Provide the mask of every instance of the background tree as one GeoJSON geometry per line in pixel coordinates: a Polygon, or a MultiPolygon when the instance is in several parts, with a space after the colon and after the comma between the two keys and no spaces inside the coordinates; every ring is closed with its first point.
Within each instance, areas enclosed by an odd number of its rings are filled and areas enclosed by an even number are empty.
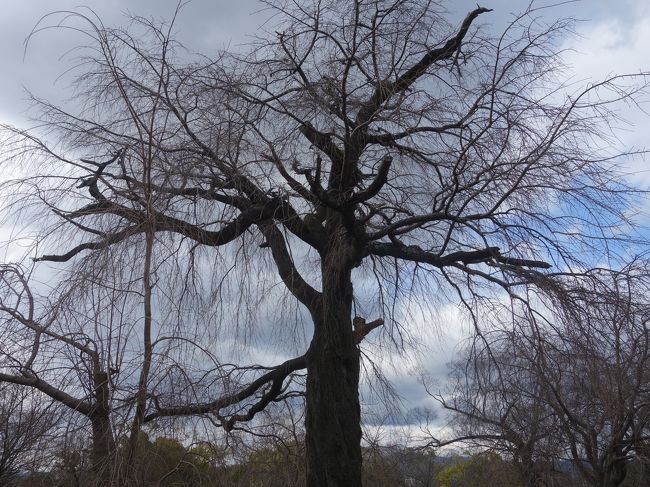
{"type": "MultiPolygon", "coordinates": [[[[2,370],[0,380],[4,383],[22,386],[39,391],[70,410],[87,417],[92,426],[92,458],[94,467],[98,473],[110,471],[109,462],[114,442],[110,405],[112,376],[121,364],[113,362],[102,352],[111,338],[87,333],[93,328],[77,321],[89,318],[82,308],[43,305],[36,298],[28,282],[28,278],[19,267],[4,265],[0,268],[0,309],[3,322],[2,332],[4,338],[0,351],[2,370]],[[77,326],[69,326],[76,322],[77,326]]],[[[97,315],[96,327],[95,332],[102,328],[97,315]]],[[[93,288],[92,292],[98,297],[102,293],[93,288]]]]}
{"type": "Polygon", "coordinates": [[[43,457],[43,452],[48,450],[48,444],[57,425],[59,417],[58,411],[51,401],[44,400],[42,396],[33,393],[28,389],[4,383],[0,385],[0,484],[7,485],[21,474],[35,471],[40,467],[47,467],[47,463],[43,457]]]}
{"type": "Polygon", "coordinates": [[[569,278],[558,297],[559,301],[547,302],[547,313],[526,311],[511,329],[495,330],[471,352],[468,362],[456,366],[454,385],[450,398],[439,397],[442,405],[453,413],[461,426],[459,439],[474,440],[499,451],[506,451],[527,477],[529,485],[552,485],[553,471],[559,471],[563,458],[571,458],[573,467],[589,485],[615,487],[625,480],[629,464],[642,454],[648,425],[648,389],[650,354],[650,338],[648,326],[648,274],[645,266],[637,262],[620,272],[597,270],[569,278]]]}
{"type": "Polygon", "coordinates": [[[648,414],[648,385],[650,378],[650,339],[648,295],[649,286],[647,266],[635,264],[625,272],[597,271],[572,284],[566,296],[571,305],[560,308],[563,312],[559,319],[560,330],[550,332],[547,318],[535,315],[533,322],[531,347],[538,356],[535,366],[543,384],[544,397],[559,419],[560,430],[576,467],[592,486],[616,487],[624,481],[630,461],[634,459],[636,451],[641,451],[650,418],[648,414]]]}
{"type": "Polygon", "coordinates": [[[494,452],[512,460],[522,479],[531,487],[553,485],[553,478],[564,453],[564,446],[558,438],[559,430],[555,413],[541,395],[541,382],[527,356],[522,357],[520,342],[509,332],[486,333],[487,344],[478,341],[470,349],[468,358],[454,363],[450,379],[452,384],[449,393],[437,397],[443,407],[451,413],[454,432],[451,438],[434,440],[430,445],[439,447],[460,442],[471,445],[478,451],[486,450],[494,452]]]}
{"type": "Polygon", "coordinates": [[[154,236],[157,261],[177,264],[177,278],[155,284],[175,295],[179,311],[197,317],[187,282],[206,282],[213,293],[212,312],[202,309],[227,336],[244,321],[259,325],[262,317],[252,309],[281,284],[292,307],[283,308],[284,326],[307,319],[309,348],[275,367],[245,367],[234,381],[228,374],[184,374],[189,394],[158,396],[141,380],[136,422],[143,423],[164,417],[213,415],[228,431],[290,393],[287,377],[306,367],[306,472],[308,486],[361,485],[359,374],[359,333],[353,333],[353,313],[375,325],[385,323],[383,334],[399,348],[413,328],[405,317],[394,313],[395,303],[406,297],[435,306],[453,297],[464,303],[478,322],[481,304],[527,300],[527,286],[547,290],[554,274],[543,269],[579,268],[616,253],[605,239],[626,240],[631,191],[616,169],[619,153],[611,149],[616,102],[637,100],[645,78],[620,76],[578,89],[562,76],[557,42],[571,24],[567,20],[545,25],[528,10],[496,38],[477,33],[474,22],[490,10],[477,6],[456,28],[446,24],[436,3],[416,0],[332,1],[294,4],[270,3],[276,17],[250,51],[182,60],[168,28],[137,18],[128,30],[106,28],[99,20],[81,16],[66,17],[66,22],[80,21],[92,44],[80,61],[75,96],[83,105],[63,108],[38,100],[45,136],[12,129],[15,145],[7,150],[12,163],[36,162],[32,176],[5,186],[26,197],[53,208],[58,221],[47,220],[37,260],[91,265],[112,248],[127,246],[143,236],[154,236]],[[221,298],[225,289],[235,289],[238,305],[221,298]],[[75,233],[61,241],[66,229],[75,233]]]}

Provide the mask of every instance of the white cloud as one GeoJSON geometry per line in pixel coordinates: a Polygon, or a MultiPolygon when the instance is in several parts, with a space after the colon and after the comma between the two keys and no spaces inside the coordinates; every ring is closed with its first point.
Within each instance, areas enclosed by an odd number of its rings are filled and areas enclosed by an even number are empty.
{"type": "MultiPolygon", "coordinates": [[[[650,58],[647,53],[650,45],[650,12],[645,8],[640,17],[633,22],[624,22],[616,18],[596,23],[588,23],[580,24],[578,40],[572,39],[570,44],[574,49],[566,53],[565,60],[577,78],[589,82],[596,82],[618,74],[632,74],[650,71],[650,58]]],[[[648,133],[650,133],[650,118],[643,110],[650,110],[650,93],[641,97],[641,107],[623,104],[618,105],[618,114],[624,119],[618,125],[618,134],[623,146],[635,150],[650,148],[648,141],[648,133]]],[[[640,156],[629,158],[626,162],[630,171],[634,172],[633,182],[646,185],[650,184],[650,174],[647,160],[640,156]]],[[[644,82],[639,78],[636,83],[644,82]]]]}

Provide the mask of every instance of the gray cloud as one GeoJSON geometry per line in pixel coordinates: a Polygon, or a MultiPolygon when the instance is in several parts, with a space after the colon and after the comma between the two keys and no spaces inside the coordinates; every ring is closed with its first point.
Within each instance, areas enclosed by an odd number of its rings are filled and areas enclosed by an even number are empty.
{"type": "MultiPolygon", "coordinates": [[[[77,0],[59,0],[55,3],[47,0],[33,0],[22,2],[6,2],[0,22],[0,62],[4,74],[0,79],[0,120],[24,124],[28,105],[24,88],[43,98],[61,100],[61,94],[66,87],[64,82],[56,79],[69,67],[62,55],[85,41],[82,35],[71,30],[50,30],[32,38],[25,55],[25,40],[42,17],[56,9],[61,11],[68,10],[92,15],[93,11],[108,26],[123,25],[125,21],[124,13],[162,20],[171,18],[177,4],[176,0],[141,0],[134,2],[123,0],[107,2],[99,0],[86,0],[81,8],[77,0]]],[[[177,36],[190,50],[210,55],[222,48],[244,43],[257,33],[257,29],[270,14],[257,0],[225,1],[194,0],[186,4],[177,20],[175,29],[177,36]]],[[[596,22],[612,22],[629,27],[647,17],[649,9],[641,0],[622,0],[615,2],[600,0],[566,3],[545,11],[548,19],[569,16],[596,22]]],[[[503,0],[487,0],[478,3],[495,10],[482,20],[490,28],[501,30],[512,17],[512,13],[525,8],[528,3],[503,0]]],[[[477,4],[469,0],[463,0],[456,2],[442,2],[452,22],[456,23],[477,4]]],[[[61,17],[54,16],[47,20],[50,24],[61,17]]]]}

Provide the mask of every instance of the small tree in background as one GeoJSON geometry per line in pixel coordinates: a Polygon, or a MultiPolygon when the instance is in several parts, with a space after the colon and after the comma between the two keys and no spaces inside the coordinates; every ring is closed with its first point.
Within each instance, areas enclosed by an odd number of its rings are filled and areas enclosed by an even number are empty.
{"type": "Polygon", "coordinates": [[[29,473],[34,473],[40,468],[50,468],[44,452],[49,451],[49,443],[60,416],[55,404],[29,389],[12,384],[2,383],[0,387],[0,484],[6,485],[20,476],[29,473]]]}
{"type": "Polygon", "coordinates": [[[530,486],[551,485],[556,472],[561,470],[564,458],[570,458],[574,470],[591,486],[618,487],[625,480],[629,464],[643,458],[650,418],[648,413],[650,373],[650,308],[647,297],[650,289],[647,268],[638,261],[622,271],[599,270],[568,278],[558,302],[547,303],[547,313],[529,312],[518,320],[514,328],[494,330],[472,349],[467,363],[457,363],[450,398],[440,397],[441,404],[454,414],[459,425],[459,437],[451,441],[470,440],[490,449],[507,453],[527,479],[530,486]]]}

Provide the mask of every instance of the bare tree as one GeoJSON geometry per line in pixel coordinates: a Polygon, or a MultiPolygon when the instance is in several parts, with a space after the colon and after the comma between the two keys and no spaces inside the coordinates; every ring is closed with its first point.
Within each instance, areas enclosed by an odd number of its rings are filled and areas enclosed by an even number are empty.
{"type": "Polygon", "coordinates": [[[124,303],[120,302],[115,291],[106,293],[100,287],[87,290],[81,299],[73,299],[75,286],[63,288],[55,300],[40,299],[30,287],[27,275],[17,266],[3,265],[0,274],[1,292],[0,301],[3,323],[3,343],[0,348],[1,366],[0,378],[2,382],[25,386],[39,391],[75,413],[87,418],[92,430],[92,450],[91,459],[95,475],[103,481],[116,477],[112,461],[115,453],[114,423],[115,401],[126,400],[132,389],[126,384],[120,384],[119,373],[123,365],[128,370],[120,355],[120,342],[127,336],[115,332],[126,324],[116,319],[106,324],[105,317],[115,314],[124,303]],[[126,395],[114,394],[122,388],[127,390],[126,395]],[[118,353],[110,353],[114,346],[118,353]]]}
{"type": "Polygon", "coordinates": [[[0,482],[5,486],[20,473],[35,472],[39,466],[47,466],[43,460],[43,451],[47,451],[47,443],[58,420],[58,415],[53,403],[27,389],[9,384],[0,384],[0,482]]]}
{"type": "Polygon", "coordinates": [[[0,305],[3,314],[5,338],[13,335],[20,338],[5,342],[2,352],[3,371],[0,375],[0,379],[4,382],[22,385],[37,389],[69,408],[87,416],[91,421],[93,429],[93,458],[102,462],[108,457],[107,451],[111,449],[112,435],[108,407],[108,397],[109,367],[100,361],[100,354],[93,339],[84,334],[80,336],[69,334],[70,330],[56,330],[57,309],[48,309],[44,323],[39,320],[37,305],[24,273],[17,267],[3,265],[1,274],[3,295],[0,305]],[[62,388],[55,387],[47,380],[52,371],[57,380],[64,384],[69,383],[69,371],[60,366],[70,355],[74,364],[72,373],[79,373],[82,384],[87,388],[88,397],[79,398],[69,394],[62,388]]]}
{"type": "Polygon", "coordinates": [[[647,267],[634,268],[623,274],[602,271],[577,282],[569,289],[566,297],[572,305],[564,307],[560,323],[559,336],[554,339],[551,333],[539,331],[545,329],[545,317],[535,317],[532,336],[537,339],[531,343],[538,356],[537,374],[543,378],[544,395],[558,418],[561,432],[574,463],[586,480],[596,487],[616,487],[625,480],[628,465],[644,442],[650,418],[648,414],[648,385],[650,378],[650,307],[647,299],[649,287],[647,267]]]}
{"type": "Polygon", "coordinates": [[[629,463],[642,453],[648,426],[648,392],[650,348],[647,268],[636,263],[623,271],[598,270],[570,279],[552,305],[547,300],[547,313],[527,311],[510,330],[495,330],[481,347],[475,347],[465,365],[457,365],[455,385],[449,398],[440,397],[441,404],[453,413],[464,427],[458,440],[473,440],[491,448],[506,450],[527,476],[529,485],[550,485],[552,467],[564,458],[570,458],[575,468],[587,482],[595,487],[616,487],[624,481],[629,463]]]}
{"type": "MultiPolygon", "coordinates": [[[[224,378],[237,375],[237,366],[221,367],[212,353],[192,341],[189,334],[167,335],[161,332],[153,333],[150,327],[151,320],[166,308],[152,314],[151,296],[140,289],[150,272],[145,268],[144,276],[138,274],[141,269],[126,267],[117,258],[121,256],[109,255],[111,262],[99,267],[100,274],[87,270],[84,274],[76,273],[67,281],[58,281],[54,291],[46,289],[47,294],[38,293],[29,282],[30,277],[20,266],[6,265],[0,266],[0,316],[2,320],[0,352],[0,382],[20,386],[39,391],[67,409],[66,420],[70,432],[82,438],[91,430],[89,437],[91,472],[83,472],[85,482],[97,482],[101,485],[128,485],[138,470],[136,451],[143,420],[142,400],[171,394],[175,397],[196,399],[203,391],[193,388],[193,384],[173,373],[179,370],[191,376],[200,363],[199,373],[209,373],[213,381],[222,374],[224,378]],[[110,265],[115,271],[114,275],[109,272],[110,265]],[[178,346],[188,342],[188,348],[178,346]]],[[[138,252],[141,242],[137,242],[134,251],[138,252]]],[[[142,260],[147,261],[147,251],[142,260]]]]}
{"type": "Polygon", "coordinates": [[[332,0],[292,4],[272,3],[273,25],[247,53],[222,52],[215,58],[182,59],[182,50],[170,37],[171,28],[135,18],[129,30],[106,28],[99,20],[79,15],[65,18],[91,37],[91,48],[80,61],[76,97],[84,105],[66,109],[38,100],[45,135],[12,129],[15,144],[7,150],[13,163],[37,162],[30,177],[6,186],[53,209],[59,221],[48,225],[37,261],[94,263],[113,247],[127,246],[143,235],[154,238],[158,262],[177,262],[184,285],[169,287],[183,311],[190,309],[189,276],[212,283],[214,325],[227,335],[245,319],[260,323],[253,307],[281,284],[299,321],[305,315],[314,327],[307,351],[276,366],[238,368],[239,374],[185,376],[188,386],[204,394],[161,396],[151,392],[146,374],[141,375],[137,423],[168,417],[210,415],[229,430],[287,394],[290,374],[306,367],[306,453],[308,485],[357,486],[361,481],[361,413],[359,400],[360,340],[372,326],[385,322],[383,336],[400,348],[408,339],[409,321],[393,313],[397,302],[407,296],[442,302],[455,297],[472,309],[504,293],[526,301],[526,284],[554,279],[550,268],[587,266],[610,251],[603,238],[625,240],[630,190],[615,169],[619,153],[611,151],[616,102],[635,102],[644,84],[644,76],[614,77],[581,89],[562,77],[557,42],[571,24],[565,20],[545,26],[528,10],[495,39],[477,32],[473,23],[490,10],[478,6],[455,28],[445,22],[436,3],[418,0],[332,0]],[[236,304],[222,298],[224,289],[236,289],[236,304]],[[364,295],[356,294],[352,282],[364,282],[364,295]],[[356,334],[351,323],[354,313],[361,315],[356,334]],[[65,229],[76,232],[61,242],[65,229]]]}
{"type": "Polygon", "coordinates": [[[430,446],[439,447],[456,443],[471,445],[480,451],[486,449],[497,452],[512,460],[529,487],[553,485],[552,480],[564,453],[563,445],[558,439],[558,421],[552,409],[540,394],[541,385],[534,368],[518,347],[512,345],[513,334],[504,333],[491,337],[487,344],[479,341],[471,348],[468,358],[454,363],[451,378],[452,389],[446,394],[434,396],[452,416],[453,433],[450,438],[439,438],[431,441],[430,446]]]}

